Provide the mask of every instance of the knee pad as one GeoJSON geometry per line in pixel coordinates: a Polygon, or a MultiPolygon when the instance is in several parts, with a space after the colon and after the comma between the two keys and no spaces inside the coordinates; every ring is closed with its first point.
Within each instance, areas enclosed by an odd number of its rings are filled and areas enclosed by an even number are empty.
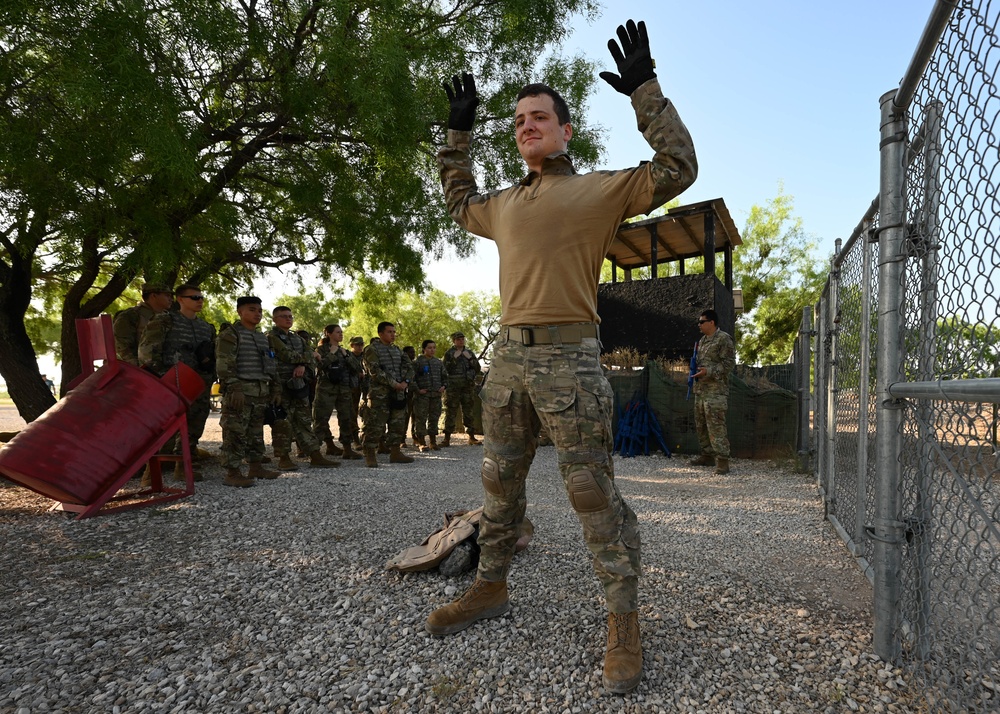
{"type": "Polygon", "coordinates": [[[496,496],[505,496],[504,491],[500,476],[499,464],[495,460],[488,458],[484,458],[481,470],[481,476],[484,489],[489,493],[496,496]]]}
{"type": "Polygon", "coordinates": [[[571,505],[577,513],[589,513],[604,510],[608,505],[608,498],[591,470],[578,470],[568,476],[567,483],[567,489],[571,505]]]}

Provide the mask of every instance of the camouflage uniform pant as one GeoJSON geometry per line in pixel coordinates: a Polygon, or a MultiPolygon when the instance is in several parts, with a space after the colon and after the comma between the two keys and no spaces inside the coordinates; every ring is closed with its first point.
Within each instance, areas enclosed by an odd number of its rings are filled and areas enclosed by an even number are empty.
{"type": "Polygon", "coordinates": [[[703,394],[695,394],[695,424],[700,447],[702,454],[728,459],[730,455],[730,444],[728,438],[727,425],[728,395],[715,393],[703,394]]]}
{"type": "Polygon", "coordinates": [[[311,454],[320,448],[320,444],[312,430],[312,411],[308,396],[296,399],[290,396],[287,390],[283,390],[282,399],[282,405],[287,413],[287,418],[276,421],[272,427],[272,446],[275,457],[280,458],[289,454],[293,437],[304,454],[311,454]]]}
{"type": "Polygon", "coordinates": [[[354,410],[354,401],[351,387],[344,385],[336,385],[324,380],[319,382],[312,410],[312,429],[318,441],[323,442],[333,438],[329,423],[332,413],[336,409],[339,429],[338,433],[341,444],[348,445],[357,429],[357,420],[354,410]]]}
{"type": "Polygon", "coordinates": [[[386,435],[386,445],[401,445],[405,438],[406,420],[407,415],[405,401],[396,408],[390,408],[390,397],[387,389],[372,388],[367,396],[365,404],[361,407],[361,416],[363,425],[362,444],[364,448],[377,448],[382,437],[386,435]]]}
{"type": "Polygon", "coordinates": [[[614,395],[599,363],[599,342],[589,337],[581,344],[523,346],[515,342],[497,343],[487,381],[481,392],[485,438],[482,471],[485,499],[478,542],[481,549],[478,577],[490,581],[506,580],[526,506],[525,481],[535,453],[539,420],[546,427],[556,446],[559,468],[571,503],[581,524],[596,574],[604,588],[610,613],[632,612],[638,608],[638,579],[641,570],[640,539],[636,516],[622,498],[615,483],[611,455],[613,444],[610,419],[614,395]]]}
{"type": "Polygon", "coordinates": [[[239,469],[244,459],[250,463],[260,462],[264,454],[263,423],[265,409],[270,400],[268,383],[245,381],[242,385],[245,401],[244,407],[236,412],[231,406],[231,392],[223,398],[220,424],[222,431],[222,465],[228,469],[239,469]]]}
{"type": "MultiPolygon", "coordinates": [[[[190,405],[187,412],[188,438],[191,455],[195,455],[198,443],[204,432],[205,427],[211,408],[211,386],[214,381],[202,375],[205,382],[205,389],[190,405]]],[[[175,434],[163,447],[163,453],[176,454],[182,454],[179,437],[175,434]]]]}
{"type": "Polygon", "coordinates": [[[474,383],[463,379],[459,380],[449,379],[445,396],[445,420],[444,433],[450,434],[456,431],[457,412],[460,406],[462,413],[462,418],[467,434],[474,434],[474,383]]]}
{"type": "Polygon", "coordinates": [[[439,432],[438,427],[442,410],[442,399],[441,394],[428,392],[427,394],[418,394],[414,395],[413,410],[414,427],[417,441],[423,443],[427,435],[437,436],[439,432]]]}

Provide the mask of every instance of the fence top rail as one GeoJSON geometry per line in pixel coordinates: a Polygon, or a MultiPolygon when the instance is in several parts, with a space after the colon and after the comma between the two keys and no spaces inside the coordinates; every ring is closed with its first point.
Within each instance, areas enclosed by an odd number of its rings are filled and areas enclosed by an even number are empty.
{"type": "Polygon", "coordinates": [[[908,110],[918,85],[957,4],[959,0],[937,0],[926,25],[910,63],[893,100],[893,108],[898,115],[908,110]]]}
{"type": "Polygon", "coordinates": [[[888,389],[889,394],[895,398],[927,399],[979,403],[1000,403],[1000,378],[981,378],[977,379],[961,379],[918,382],[899,382],[891,384],[888,389]]]}
{"type": "Polygon", "coordinates": [[[866,228],[879,212],[879,197],[876,196],[846,242],[836,256],[834,260],[834,269],[839,269],[856,242],[866,230],[866,228]]]}

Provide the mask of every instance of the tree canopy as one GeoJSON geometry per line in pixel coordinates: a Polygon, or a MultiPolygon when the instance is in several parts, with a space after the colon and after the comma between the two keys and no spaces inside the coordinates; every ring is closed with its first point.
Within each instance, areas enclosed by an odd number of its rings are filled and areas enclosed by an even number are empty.
{"type": "MultiPolygon", "coordinates": [[[[224,293],[272,267],[316,266],[321,277],[383,274],[400,285],[417,286],[422,279],[421,258],[450,244],[463,254],[471,239],[449,220],[440,193],[433,153],[443,139],[447,104],[440,82],[454,71],[473,70],[482,94],[476,149],[485,188],[518,179],[523,169],[512,139],[510,116],[517,90],[527,81],[545,81],[561,90],[578,118],[572,151],[579,166],[594,165],[598,156],[597,132],[586,125],[585,102],[595,80],[595,69],[582,58],[565,58],[557,52],[575,14],[593,15],[597,5],[589,0],[459,0],[450,3],[386,0],[365,6],[334,0],[119,0],[113,3],[10,0],[0,8],[0,136],[0,339],[8,346],[0,355],[0,371],[22,416],[30,421],[52,403],[40,378],[26,321],[34,299],[58,307],[64,383],[79,371],[73,319],[105,312],[138,281],[199,283],[224,293]]],[[[51,323],[30,328],[37,339],[51,323]]]]}

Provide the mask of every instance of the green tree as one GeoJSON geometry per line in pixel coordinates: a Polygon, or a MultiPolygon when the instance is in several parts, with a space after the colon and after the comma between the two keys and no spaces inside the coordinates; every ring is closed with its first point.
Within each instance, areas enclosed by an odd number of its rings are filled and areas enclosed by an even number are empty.
{"type": "Polygon", "coordinates": [[[743,244],[734,250],[733,262],[734,280],[743,292],[744,312],[737,321],[736,340],[738,358],[741,364],[774,364],[787,362],[801,321],[802,306],[816,303],[828,273],[825,262],[816,255],[817,245],[804,231],[801,218],[794,216],[793,197],[782,192],[780,188],[778,195],[764,204],[753,206],[741,235],[743,244]]]}
{"type": "Polygon", "coordinates": [[[38,374],[35,352],[25,319],[37,291],[51,295],[59,310],[64,383],[79,371],[74,320],[110,310],[128,287],[142,281],[199,283],[215,295],[231,291],[271,267],[316,266],[322,279],[382,272],[402,286],[420,285],[422,256],[449,243],[463,253],[472,239],[451,222],[443,208],[433,156],[443,137],[447,107],[440,81],[457,70],[474,70],[483,94],[477,148],[486,188],[518,178],[523,170],[510,131],[510,112],[517,89],[527,81],[546,81],[562,90],[578,118],[573,151],[580,166],[594,165],[599,151],[596,132],[587,127],[583,110],[596,75],[589,62],[556,54],[575,13],[594,14],[592,0],[457,0],[447,4],[389,0],[362,7],[332,0],[257,3],[172,0],[119,0],[113,3],[63,3],[8,0],[0,10],[0,237],[0,371],[23,418],[31,420],[53,403],[38,374]]]}

